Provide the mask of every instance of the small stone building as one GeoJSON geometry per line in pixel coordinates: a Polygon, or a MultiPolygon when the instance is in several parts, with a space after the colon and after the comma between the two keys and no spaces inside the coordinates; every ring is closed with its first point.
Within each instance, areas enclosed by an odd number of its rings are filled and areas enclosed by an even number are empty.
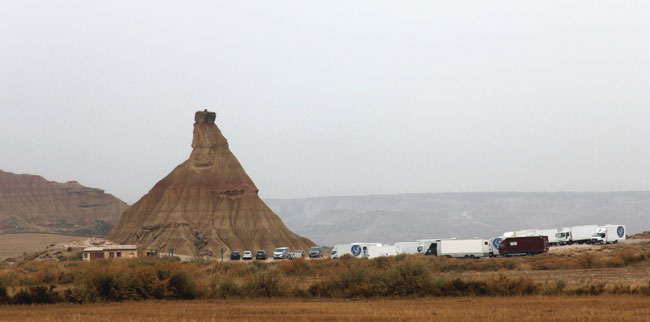
{"type": "Polygon", "coordinates": [[[134,258],[138,257],[137,246],[133,245],[108,245],[101,247],[88,247],[83,250],[83,261],[90,261],[100,259],[129,258],[134,258]]]}

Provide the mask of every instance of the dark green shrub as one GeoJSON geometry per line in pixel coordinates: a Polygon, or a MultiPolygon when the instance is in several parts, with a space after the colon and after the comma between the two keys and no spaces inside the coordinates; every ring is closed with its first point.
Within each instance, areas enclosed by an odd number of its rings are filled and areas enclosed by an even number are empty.
{"type": "Polygon", "coordinates": [[[82,304],[83,303],[92,303],[98,301],[98,295],[94,292],[85,287],[73,287],[75,288],[68,289],[64,291],[64,297],[67,302],[82,304]]]}
{"type": "Polygon", "coordinates": [[[4,304],[9,303],[11,299],[10,298],[8,295],[7,289],[3,284],[1,280],[0,282],[0,304],[4,304]]]}
{"type": "Polygon", "coordinates": [[[168,290],[171,298],[180,299],[193,299],[197,297],[197,289],[193,282],[184,272],[175,272],[170,276],[168,283],[168,290]]]}
{"type": "Polygon", "coordinates": [[[49,288],[45,286],[41,285],[37,285],[20,291],[14,295],[12,303],[15,304],[50,304],[59,302],[63,299],[58,292],[54,291],[55,286],[51,285],[49,288]]]}

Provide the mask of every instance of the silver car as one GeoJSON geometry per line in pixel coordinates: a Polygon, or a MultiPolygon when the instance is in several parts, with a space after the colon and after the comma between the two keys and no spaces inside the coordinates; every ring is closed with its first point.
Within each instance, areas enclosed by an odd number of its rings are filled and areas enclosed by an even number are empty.
{"type": "Polygon", "coordinates": [[[289,247],[279,247],[274,250],[273,255],[274,260],[279,259],[287,259],[289,256],[289,251],[290,253],[289,247]]]}

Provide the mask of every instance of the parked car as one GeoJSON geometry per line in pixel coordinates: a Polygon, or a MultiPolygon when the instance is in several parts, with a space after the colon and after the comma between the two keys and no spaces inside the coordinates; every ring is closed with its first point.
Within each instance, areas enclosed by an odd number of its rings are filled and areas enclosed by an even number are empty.
{"type": "Polygon", "coordinates": [[[241,255],[239,251],[232,251],[230,257],[231,260],[239,260],[241,259],[241,255]]]}
{"type": "Polygon", "coordinates": [[[314,246],[310,248],[309,253],[309,258],[319,258],[323,256],[323,250],[321,246],[314,246]]]}
{"type": "Polygon", "coordinates": [[[279,259],[287,259],[289,256],[289,251],[290,253],[289,247],[279,247],[274,250],[273,256],[274,260],[279,259]]]}
{"type": "Polygon", "coordinates": [[[258,250],[256,254],[256,260],[266,260],[268,257],[266,250],[258,250]]]}
{"type": "Polygon", "coordinates": [[[244,251],[242,257],[243,260],[252,260],[253,257],[252,252],[247,250],[248,251],[244,251]]]}

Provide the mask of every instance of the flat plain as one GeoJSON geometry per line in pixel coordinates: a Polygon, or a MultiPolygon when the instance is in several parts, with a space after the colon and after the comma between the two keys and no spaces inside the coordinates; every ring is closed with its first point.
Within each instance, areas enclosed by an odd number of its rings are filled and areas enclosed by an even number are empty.
{"type": "Polygon", "coordinates": [[[650,321],[650,296],[607,295],[603,296],[561,296],[495,297],[415,298],[360,300],[328,300],[324,301],[304,300],[229,300],[207,301],[154,301],[111,303],[83,305],[66,304],[21,306],[1,306],[0,321],[43,321],[47,322],[64,321],[104,321],[108,322],[119,321],[432,321],[646,321],[650,321]]]}

